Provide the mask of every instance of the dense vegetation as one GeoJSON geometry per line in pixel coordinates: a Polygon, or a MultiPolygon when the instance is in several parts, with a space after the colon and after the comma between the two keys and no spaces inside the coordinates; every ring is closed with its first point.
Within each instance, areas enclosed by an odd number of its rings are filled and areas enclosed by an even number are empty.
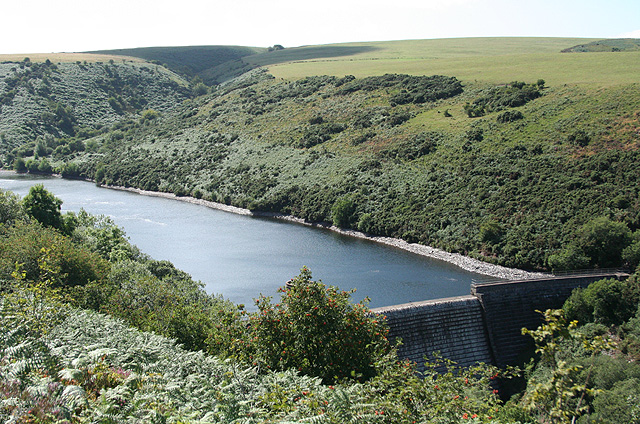
{"type": "Polygon", "coordinates": [[[508,388],[517,370],[499,370],[483,364],[464,370],[444,361],[449,372],[436,374],[437,363],[429,364],[423,376],[416,375],[413,365],[397,359],[385,336],[384,318],[371,316],[365,306],[349,303],[349,294],[311,280],[311,272],[305,269],[284,287],[281,304],[262,297],[256,300],[259,310],[249,314],[218,297],[207,295],[197,283],[165,261],[153,261],[128,243],[123,232],[106,218],[83,213],[60,215],[59,201],[37,185],[22,201],[10,193],[0,193],[0,255],[1,261],[0,342],[0,415],[6,422],[189,422],[256,423],[260,422],[393,423],[570,423],[631,423],[640,422],[640,370],[636,361],[640,356],[640,288],[637,274],[625,282],[604,280],[575,292],[562,311],[546,311],[546,323],[537,330],[526,331],[535,339],[538,356],[526,368],[523,391],[508,399],[500,399],[496,383],[508,388]],[[573,319],[579,317],[589,324],[579,328],[573,319]]]}
{"type": "Polygon", "coordinates": [[[41,170],[51,166],[66,175],[93,179],[102,184],[128,186],[197,197],[260,211],[280,211],[312,221],[326,221],[372,234],[399,237],[513,267],[554,270],[590,267],[635,266],[638,262],[640,215],[638,196],[638,96],[623,86],[596,93],[587,87],[546,87],[544,80],[464,88],[456,78],[443,76],[421,77],[393,74],[366,78],[319,76],[293,81],[277,81],[264,72],[255,71],[208,94],[188,101],[165,113],[121,121],[108,132],[86,141],[92,149],[77,149],[57,157],[35,159],[36,155],[13,164],[18,169],[41,170]],[[589,228],[597,225],[623,233],[607,235],[601,232],[593,233],[602,246],[614,246],[612,257],[604,257],[587,245],[589,228]]]}
{"type": "Polygon", "coordinates": [[[39,157],[49,156],[58,148],[57,154],[68,154],[86,146],[78,142],[107,130],[116,122],[150,109],[163,112],[190,95],[186,82],[173,73],[160,66],[126,61],[95,62],[79,61],[75,63],[55,63],[49,60],[39,63],[26,58],[19,62],[5,62],[0,64],[0,148],[5,155],[13,149],[7,159],[31,155],[36,144],[40,142],[44,147],[37,152],[39,157]]]}
{"type": "MultiPolygon", "coordinates": [[[[0,130],[3,167],[91,179],[100,184],[130,186],[208,199],[260,211],[277,211],[374,234],[400,237],[510,266],[550,270],[619,266],[636,267],[640,261],[639,147],[640,109],[634,51],[575,55],[560,53],[562,41],[511,40],[516,52],[506,52],[503,39],[332,46],[277,50],[222,63],[217,71],[224,75],[294,59],[296,63],[249,72],[223,85],[208,88],[196,77],[188,83],[161,66],[115,60],[111,62],[17,62],[0,64],[0,130]],[[397,60],[404,47],[419,45],[422,59],[397,60]],[[299,71],[325,69],[333,76],[299,71]],[[436,48],[451,46],[439,59],[436,48]],[[329,57],[337,59],[317,62],[305,60],[329,57]]],[[[314,281],[306,268],[283,288],[280,299],[257,298],[256,313],[204,292],[200,284],[168,262],[155,260],[140,252],[108,218],[81,213],[60,215],[60,201],[37,186],[22,200],[6,192],[0,195],[0,392],[0,415],[7,422],[232,422],[543,423],[640,422],[640,291],[637,273],[625,282],[603,280],[573,294],[561,311],[546,311],[544,326],[526,331],[537,344],[534,359],[521,373],[484,366],[438,374],[430,363],[421,379],[412,365],[399,360],[387,340],[384,319],[370,315],[366,305],[350,303],[350,294],[314,281]]],[[[184,73],[197,72],[204,59],[199,58],[184,73]]]]}

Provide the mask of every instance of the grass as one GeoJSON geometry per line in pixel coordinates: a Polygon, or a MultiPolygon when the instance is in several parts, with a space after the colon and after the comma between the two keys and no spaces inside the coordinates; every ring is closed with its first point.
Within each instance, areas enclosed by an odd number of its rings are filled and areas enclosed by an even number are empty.
{"type": "MultiPolygon", "coordinates": [[[[640,62],[640,52],[626,52],[581,54],[561,53],[562,49],[594,40],[588,39],[550,38],[462,38],[458,39],[418,40],[345,44],[332,46],[336,56],[328,57],[329,45],[324,58],[311,59],[290,54],[291,61],[267,65],[270,71],[276,78],[295,79],[311,75],[332,75],[341,76],[349,74],[361,77],[391,73],[405,73],[417,75],[451,75],[468,82],[474,81],[497,84],[518,80],[534,81],[542,77],[549,85],[572,84],[594,84],[604,87],[637,82],[637,69],[640,62]],[[345,55],[341,52],[357,52],[345,55]]],[[[247,61],[255,60],[256,56],[250,56],[247,61]]]]}

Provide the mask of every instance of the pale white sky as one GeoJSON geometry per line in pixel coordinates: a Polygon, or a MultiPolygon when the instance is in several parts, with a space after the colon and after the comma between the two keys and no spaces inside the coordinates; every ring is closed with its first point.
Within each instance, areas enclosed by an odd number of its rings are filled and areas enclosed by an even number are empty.
{"type": "Polygon", "coordinates": [[[640,38],[640,0],[346,0],[305,1],[299,0],[102,0],[12,0],[1,5],[3,17],[0,27],[0,53],[43,53],[158,46],[215,45],[237,45],[267,47],[278,43],[288,47],[345,42],[464,37],[510,36],[587,37],[599,38],[620,37],[640,38]]]}

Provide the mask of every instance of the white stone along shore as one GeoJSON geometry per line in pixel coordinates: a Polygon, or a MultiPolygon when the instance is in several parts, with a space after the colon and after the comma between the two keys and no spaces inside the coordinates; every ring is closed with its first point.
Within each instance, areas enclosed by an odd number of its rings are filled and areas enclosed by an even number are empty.
{"type": "Polygon", "coordinates": [[[177,196],[172,193],[153,192],[139,189],[114,186],[103,186],[107,188],[132,192],[143,195],[167,198],[196,204],[219,210],[242,215],[268,217],[297,223],[305,225],[326,228],[341,234],[368,240],[394,247],[420,255],[451,263],[465,270],[485,275],[492,278],[511,280],[542,278],[546,274],[505,267],[485,262],[456,253],[450,253],[440,249],[415,243],[409,243],[400,239],[387,237],[371,236],[355,230],[346,230],[324,223],[310,223],[292,216],[283,214],[266,212],[253,212],[249,210],[219,203],[186,196],[177,196]]]}

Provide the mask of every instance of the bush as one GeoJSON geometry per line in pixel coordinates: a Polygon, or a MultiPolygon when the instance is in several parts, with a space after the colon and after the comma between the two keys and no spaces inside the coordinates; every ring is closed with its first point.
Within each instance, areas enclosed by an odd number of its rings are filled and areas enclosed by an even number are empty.
{"type": "Polygon", "coordinates": [[[632,233],[625,223],[613,221],[606,217],[598,217],[585,224],[578,230],[576,243],[590,260],[591,265],[603,267],[613,267],[622,265],[622,252],[631,242],[632,233]]]}
{"type": "Polygon", "coordinates": [[[333,224],[338,227],[346,228],[351,226],[354,220],[355,216],[356,206],[351,198],[347,197],[344,197],[337,200],[334,204],[331,210],[331,215],[333,224]]]}
{"type": "Polygon", "coordinates": [[[260,297],[256,302],[259,311],[250,316],[250,353],[246,360],[255,365],[274,370],[296,369],[305,374],[322,378],[326,384],[345,378],[367,379],[376,374],[376,362],[391,350],[386,336],[387,330],[383,322],[371,313],[364,303],[354,304],[350,302],[351,292],[342,291],[332,286],[327,287],[321,282],[312,281],[311,272],[304,267],[298,276],[281,289],[282,301],[274,305],[269,297],[260,297]]]}
{"type": "Polygon", "coordinates": [[[626,265],[628,265],[632,271],[636,269],[640,263],[640,230],[636,230],[633,235],[634,241],[622,251],[622,257],[626,265]]]}
{"type": "Polygon", "coordinates": [[[39,224],[34,222],[26,223],[18,221],[14,226],[5,230],[0,238],[0,278],[9,279],[17,265],[24,272],[27,281],[40,281],[46,278],[42,273],[42,261],[46,260],[48,267],[59,269],[56,279],[50,283],[55,287],[71,287],[84,285],[92,281],[104,282],[109,267],[108,263],[94,253],[82,247],[74,245],[70,240],[51,228],[44,228],[39,224]]]}
{"type": "Polygon", "coordinates": [[[621,325],[635,315],[640,296],[640,289],[637,284],[630,280],[620,281],[613,279],[604,279],[592,283],[585,289],[575,289],[563,307],[568,319],[577,320],[582,323],[594,322],[606,325],[621,325]]]}
{"type": "Polygon", "coordinates": [[[25,210],[28,215],[34,218],[45,226],[60,229],[62,225],[61,207],[62,201],[46,190],[41,183],[30,188],[29,193],[23,198],[23,205],[25,210]]]}
{"type": "Polygon", "coordinates": [[[589,258],[578,248],[576,246],[570,245],[558,253],[550,255],[547,261],[548,265],[552,270],[554,272],[560,271],[586,269],[589,264],[589,258]]]}
{"type": "Polygon", "coordinates": [[[504,123],[513,122],[517,120],[520,120],[524,118],[522,112],[518,111],[511,111],[507,110],[507,111],[501,113],[496,117],[496,121],[499,123],[504,123]]]}
{"type": "Polygon", "coordinates": [[[0,190],[0,224],[12,224],[17,220],[21,218],[25,218],[24,211],[23,211],[19,196],[18,196],[13,193],[8,191],[4,191],[0,190]]]}

